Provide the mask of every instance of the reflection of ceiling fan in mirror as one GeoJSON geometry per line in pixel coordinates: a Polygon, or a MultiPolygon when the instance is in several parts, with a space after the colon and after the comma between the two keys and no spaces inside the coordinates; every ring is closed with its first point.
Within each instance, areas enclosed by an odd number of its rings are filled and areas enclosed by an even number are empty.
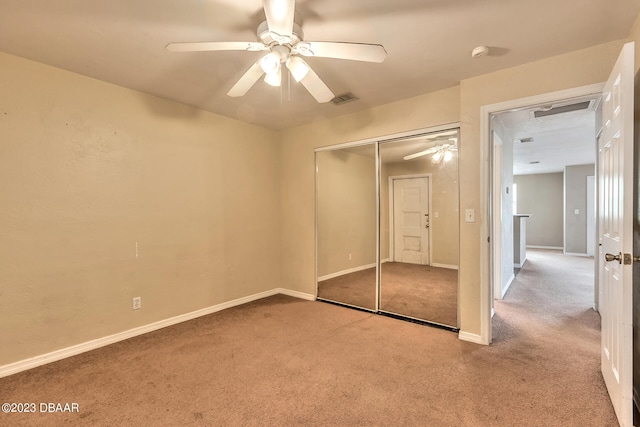
{"type": "Polygon", "coordinates": [[[263,0],[266,21],[259,26],[257,32],[258,42],[191,42],[169,43],[166,47],[169,51],[182,52],[211,51],[261,51],[268,52],[256,62],[249,69],[227,93],[231,97],[243,96],[265,74],[265,82],[273,86],[280,86],[282,79],[282,63],[286,66],[294,79],[302,84],[319,103],[329,102],[335,95],[301,57],[320,57],[382,63],[387,55],[383,45],[374,44],[339,42],[304,42],[302,28],[294,22],[295,0],[263,0]]]}
{"type": "Polygon", "coordinates": [[[447,162],[453,158],[453,152],[457,152],[458,148],[457,147],[458,140],[457,135],[457,131],[450,131],[452,132],[441,133],[425,139],[436,142],[435,146],[428,148],[412,154],[407,155],[402,158],[405,160],[410,160],[424,156],[431,155],[434,162],[438,162],[442,160],[447,162]]]}

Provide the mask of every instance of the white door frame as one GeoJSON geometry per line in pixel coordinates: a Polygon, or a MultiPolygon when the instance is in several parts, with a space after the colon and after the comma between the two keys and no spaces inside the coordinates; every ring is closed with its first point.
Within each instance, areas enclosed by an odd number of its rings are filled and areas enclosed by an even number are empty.
{"type": "MultiPolygon", "coordinates": [[[[604,87],[604,82],[595,84],[496,103],[481,106],[480,122],[481,168],[481,210],[484,214],[481,229],[480,271],[481,275],[480,304],[480,323],[481,331],[480,342],[487,345],[491,343],[492,339],[491,313],[494,287],[493,283],[494,275],[492,261],[494,255],[492,242],[496,242],[499,237],[501,219],[495,221],[492,209],[493,191],[491,183],[502,180],[500,167],[494,167],[492,140],[490,133],[491,125],[490,121],[492,114],[531,107],[542,104],[546,104],[590,96],[600,96],[604,87]]],[[[597,254],[594,262],[598,263],[597,254]]]]}
{"type": "Polygon", "coordinates": [[[587,198],[587,210],[586,214],[587,220],[587,256],[591,257],[595,256],[597,236],[596,219],[597,214],[596,211],[596,205],[595,176],[586,176],[587,198]]]}
{"type": "MultiPolygon", "coordinates": [[[[491,304],[491,316],[495,315],[494,308],[494,300],[502,298],[502,238],[500,237],[502,230],[502,197],[492,197],[492,202],[491,211],[498,213],[493,216],[493,230],[500,230],[500,233],[493,233],[497,235],[496,239],[492,239],[493,243],[492,261],[493,293],[491,304]]],[[[493,161],[492,165],[497,165],[501,165],[502,161],[502,139],[495,131],[491,131],[492,157],[493,161]]],[[[491,186],[492,195],[501,195],[502,189],[501,178],[492,180],[491,186]]],[[[497,168],[501,170],[500,166],[497,168]]]]}
{"type": "MultiPolygon", "coordinates": [[[[420,178],[428,178],[428,211],[430,224],[432,220],[432,173],[422,173],[420,174],[399,175],[389,176],[388,178],[389,210],[389,236],[388,240],[389,248],[389,261],[395,261],[394,242],[395,233],[394,226],[394,187],[393,180],[420,178]]],[[[432,235],[431,230],[429,230],[428,243],[429,247],[428,256],[429,260],[428,261],[430,266],[432,263],[432,235]]]]}

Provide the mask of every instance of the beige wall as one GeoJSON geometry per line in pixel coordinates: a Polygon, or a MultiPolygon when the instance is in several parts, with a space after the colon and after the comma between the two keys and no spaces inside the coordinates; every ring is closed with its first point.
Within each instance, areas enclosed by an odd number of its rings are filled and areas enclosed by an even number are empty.
{"type": "Polygon", "coordinates": [[[2,84],[0,119],[0,196],[2,201],[0,251],[3,272],[0,287],[0,365],[6,364],[280,286],[279,275],[279,146],[277,133],[16,57],[0,53],[0,80],[2,84]],[[142,310],[131,311],[133,296],[142,296],[142,310]]]}
{"type": "Polygon", "coordinates": [[[628,39],[626,40],[629,42],[635,42],[635,70],[637,74],[640,69],[640,15],[638,15],[633,26],[628,39]]]}
{"type": "Polygon", "coordinates": [[[526,220],[526,245],[563,249],[564,244],[564,204],[563,200],[564,194],[564,173],[559,172],[555,173],[520,175],[513,177],[518,186],[518,213],[531,214],[531,217],[526,220]]]}
{"type": "Polygon", "coordinates": [[[587,165],[573,165],[565,167],[564,176],[564,223],[565,239],[564,250],[567,253],[580,254],[587,254],[587,232],[587,212],[588,208],[587,203],[587,176],[595,176],[595,164],[587,165]],[[579,213],[575,214],[576,208],[579,213]]]}

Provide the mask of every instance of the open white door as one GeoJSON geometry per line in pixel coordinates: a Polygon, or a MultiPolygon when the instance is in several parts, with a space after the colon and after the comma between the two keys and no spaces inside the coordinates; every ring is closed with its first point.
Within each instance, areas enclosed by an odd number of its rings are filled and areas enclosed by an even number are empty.
{"type": "Polygon", "coordinates": [[[603,133],[598,145],[599,177],[599,219],[600,223],[599,248],[600,301],[599,305],[602,321],[601,370],[620,425],[624,427],[631,427],[633,423],[632,396],[632,287],[633,211],[633,108],[634,84],[634,43],[628,43],[623,48],[603,92],[603,133]]]}

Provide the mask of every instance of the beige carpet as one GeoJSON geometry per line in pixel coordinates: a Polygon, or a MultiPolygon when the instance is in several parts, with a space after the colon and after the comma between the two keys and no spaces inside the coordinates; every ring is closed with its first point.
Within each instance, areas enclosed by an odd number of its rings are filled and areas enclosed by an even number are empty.
{"type": "Polygon", "coordinates": [[[321,298],[370,310],[375,310],[377,294],[376,277],[376,270],[375,267],[343,275],[318,282],[318,288],[317,295],[321,298]]]}
{"type": "MultiPolygon", "coordinates": [[[[458,278],[458,271],[450,269],[395,262],[382,263],[381,270],[381,296],[380,309],[387,312],[455,327],[457,326],[458,278]]],[[[365,270],[356,272],[319,282],[318,289],[318,296],[325,299],[374,310],[376,294],[375,279],[375,267],[365,270]]]]}
{"type": "Polygon", "coordinates": [[[395,262],[381,264],[381,297],[380,306],[381,310],[454,327],[457,327],[458,281],[458,271],[450,269],[395,262]]]}
{"type": "Polygon", "coordinates": [[[494,324],[496,343],[489,347],[459,341],[454,333],[325,303],[304,301],[284,296],[271,297],[148,334],[0,380],[0,395],[3,402],[78,402],[79,414],[0,414],[1,426],[74,425],[126,426],[356,426],[616,426],[616,420],[599,371],[599,317],[590,307],[588,267],[581,259],[567,259],[533,253],[503,302],[497,302],[494,324]],[[549,263],[553,271],[542,268],[549,263]]]}

